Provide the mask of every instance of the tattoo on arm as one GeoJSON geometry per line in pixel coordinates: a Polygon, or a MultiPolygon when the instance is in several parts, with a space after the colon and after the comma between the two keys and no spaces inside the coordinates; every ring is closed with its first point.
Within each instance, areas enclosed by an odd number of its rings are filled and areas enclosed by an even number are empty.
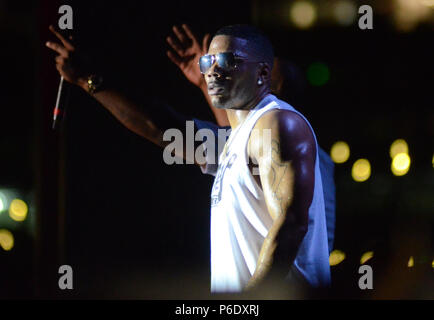
{"type": "Polygon", "coordinates": [[[281,156],[280,158],[281,151],[280,142],[274,139],[273,139],[271,143],[271,171],[273,176],[271,180],[271,185],[270,183],[273,198],[276,199],[279,205],[279,214],[283,213],[285,209],[285,203],[287,199],[283,199],[282,191],[280,187],[283,179],[289,167],[289,163],[285,163],[281,161],[281,156]]]}

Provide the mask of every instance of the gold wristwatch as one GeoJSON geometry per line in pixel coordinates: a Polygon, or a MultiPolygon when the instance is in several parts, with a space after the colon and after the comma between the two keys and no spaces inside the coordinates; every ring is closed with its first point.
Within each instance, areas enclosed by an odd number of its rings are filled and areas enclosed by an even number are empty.
{"type": "Polygon", "coordinates": [[[88,92],[93,95],[94,94],[100,90],[102,86],[103,80],[101,76],[93,75],[91,75],[87,77],[88,92]]]}

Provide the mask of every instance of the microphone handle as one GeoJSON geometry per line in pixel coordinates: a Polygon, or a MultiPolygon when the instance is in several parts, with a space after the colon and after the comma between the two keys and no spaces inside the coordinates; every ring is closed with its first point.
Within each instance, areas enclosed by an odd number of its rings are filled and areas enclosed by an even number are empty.
{"type": "Polygon", "coordinates": [[[64,116],[64,112],[66,107],[66,103],[65,98],[61,96],[65,94],[64,85],[64,80],[63,76],[61,76],[59,84],[55,107],[53,113],[53,123],[52,128],[53,130],[57,129],[64,116]]]}

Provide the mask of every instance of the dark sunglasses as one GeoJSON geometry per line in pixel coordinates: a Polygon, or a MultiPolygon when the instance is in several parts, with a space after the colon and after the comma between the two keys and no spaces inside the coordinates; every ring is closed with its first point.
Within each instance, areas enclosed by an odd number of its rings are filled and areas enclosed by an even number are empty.
{"type": "MultiPolygon", "coordinates": [[[[204,74],[213,66],[216,61],[217,65],[225,71],[232,71],[238,67],[237,63],[247,59],[242,57],[241,57],[231,52],[225,52],[212,55],[207,54],[201,57],[198,62],[201,74],[204,74]]],[[[254,60],[249,62],[255,62],[254,60]]]]}

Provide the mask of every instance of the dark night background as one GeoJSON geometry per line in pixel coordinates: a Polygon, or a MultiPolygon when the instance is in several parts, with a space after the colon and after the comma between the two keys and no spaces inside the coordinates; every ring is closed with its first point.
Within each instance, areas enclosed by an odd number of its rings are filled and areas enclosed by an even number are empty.
{"type": "MultiPolygon", "coordinates": [[[[395,298],[434,298],[433,269],[431,265],[434,258],[434,182],[433,155],[434,117],[432,99],[433,72],[432,63],[432,23],[422,23],[410,32],[399,32],[393,27],[387,5],[373,5],[373,1],[362,2],[374,6],[374,30],[359,30],[356,20],[352,26],[344,27],[324,23],[302,31],[280,21],[279,1],[124,1],[117,2],[95,1],[68,1],[74,11],[74,39],[79,48],[91,54],[95,65],[106,73],[113,83],[145,108],[153,98],[161,99],[181,113],[211,121],[213,117],[200,91],[187,81],[166,55],[168,48],[165,40],[174,24],[188,23],[201,39],[206,32],[214,33],[221,26],[238,23],[254,23],[270,36],[278,56],[287,58],[298,66],[303,75],[312,62],[323,62],[330,70],[330,81],[321,87],[307,85],[303,97],[293,105],[311,121],[321,147],[328,152],[335,141],[345,140],[351,148],[350,160],[343,164],[336,164],[335,173],[337,196],[335,248],[346,253],[346,260],[331,268],[336,296],[382,299],[395,298]],[[410,173],[401,177],[394,176],[390,169],[389,146],[398,137],[407,140],[411,161],[410,173]],[[375,251],[370,263],[374,270],[374,290],[362,293],[357,286],[360,255],[367,251],[375,251]],[[359,158],[370,159],[373,173],[367,182],[357,183],[351,177],[351,165],[359,158]],[[409,256],[414,256],[414,267],[407,268],[409,256]]],[[[55,39],[48,31],[48,24],[57,24],[59,2],[46,0],[30,3],[2,0],[0,4],[1,65],[0,168],[0,189],[14,189],[29,205],[28,218],[22,223],[7,222],[7,211],[0,214],[0,229],[7,228],[15,235],[15,245],[11,251],[0,250],[0,298],[58,297],[63,298],[207,298],[209,289],[209,199],[213,177],[204,175],[193,165],[165,165],[159,148],[126,129],[107,111],[78,88],[72,88],[66,120],[60,131],[51,131],[51,115],[57,92],[58,76],[54,63],[54,54],[44,46],[45,41],[55,39]],[[74,268],[74,291],[57,292],[57,267],[67,263],[74,268]]]]}

